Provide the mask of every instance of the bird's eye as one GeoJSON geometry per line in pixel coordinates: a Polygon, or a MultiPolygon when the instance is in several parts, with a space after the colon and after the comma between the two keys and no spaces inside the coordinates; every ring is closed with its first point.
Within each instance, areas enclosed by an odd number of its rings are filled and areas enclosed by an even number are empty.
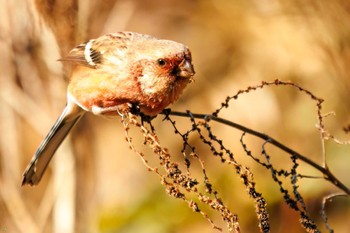
{"type": "Polygon", "coordinates": [[[164,59],[158,59],[157,61],[158,65],[163,66],[167,63],[166,62],[164,59]]]}

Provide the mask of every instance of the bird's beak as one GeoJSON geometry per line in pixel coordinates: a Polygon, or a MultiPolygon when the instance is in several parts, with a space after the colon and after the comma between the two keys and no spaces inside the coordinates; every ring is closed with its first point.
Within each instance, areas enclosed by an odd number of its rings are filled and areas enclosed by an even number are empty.
{"type": "Polygon", "coordinates": [[[179,77],[185,78],[189,78],[190,79],[195,73],[193,66],[190,60],[185,59],[179,64],[178,69],[176,75],[179,77]]]}

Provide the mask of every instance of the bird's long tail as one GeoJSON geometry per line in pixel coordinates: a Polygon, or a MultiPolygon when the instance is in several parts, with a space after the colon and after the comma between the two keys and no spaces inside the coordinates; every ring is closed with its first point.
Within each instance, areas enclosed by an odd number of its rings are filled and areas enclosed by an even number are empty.
{"type": "Polygon", "coordinates": [[[71,129],[79,120],[83,116],[85,111],[81,109],[78,105],[69,100],[64,110],[54,125],[40,145],[36,152],[31,161],[28,165],[23,175],[22,186],[27,184],[32,185],[37,185],[41,179],[49,163],[55,152],[67,135],[71,129]]]}

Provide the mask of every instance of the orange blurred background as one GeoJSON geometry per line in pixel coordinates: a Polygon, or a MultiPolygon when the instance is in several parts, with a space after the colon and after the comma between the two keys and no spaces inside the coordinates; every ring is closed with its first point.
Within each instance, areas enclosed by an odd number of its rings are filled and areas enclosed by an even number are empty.
{"type": "MultiPolygon", "coordinates": [[[[120,119],[102,118],[88,114],[75,128],[57,152],[41,183],[35,187],[21,187],[22,173],[37,147],[59,115],[65,104],[66,82],[69,70],[56,60],[75,46],[90,39],[112,31],[134,31],[184,43],[191,49],[196,72],[195,83],[188,86],[183,95],[171,108],[178,111],[190,110],[197,113],[212,113],[229,96],[248,86],[275,79],[294,81],[324,100],[323,113],[336,112],[324,121],[329,132],[342,140],[348,139],[342,128],[350,123],[350,3],[344,0],[326,1],[231,0],[167,0],[44,1],[13,0],[0,2],[0,207],[0,232],[88,232],[140,232],[144,233],[179,232],[214,232],[209,223],[182,202],[167,196],[157,176],[149,172],[138,157],[129,148],[120,119]]],[[[327,140],[323,151],[318,130],[314,101],[289,87],[264,88],[240,97],[220,116],[267,134],[321,164],[325,151],[328,167],[349,187],[350,148],[327,140]]],[[[259,232],[253,205],[235,173],[210,157],[210,153],[202,153],[212,182],[219,189],[219,193],[237,215],[243,232],[259,232]]],[[[238,158],[254,171],[257,188],[267,200],[272,232],[304,232],[298,221],[298,215],[287,207],[268,172],[246,157],[241,150],[237,149],[238,158]]],[[[302,179],[299,185],[311,215],[322,231],[326,231],[319,214],[323,197],[339,190],[321,179],[302,179]]],[[[340,197],[327,207],[329,222],[336,232],[349,232],[350,202],[340,197]]],[[[169,123],[164,123],[159,116],[154,122],[160,140],[164,147],[177,152],[181,150],[182,142],[169,123]]],[[[239,146],[240,133],[230,128],[216,125],[215,131],[234,152],[239,146]]],[[[258,154],[261,149],[261,141],[249,138],[250,148],[258,154]]],[[[308,166],[300,166],[301,174],[321,175],[308,166]]],[[[278,166],[285,166],[280,152],[272,150],[278,166]]],[[[189,122],[175,118],[183,131],[190,128],[189,122]]],[[[211,212],[210,217],[227,232],[219,217],[211,212]]],[[[142,138],[134,139],[142,145],[142,138]]],[[[196,138],[191,138],[194,144],[198,143],[196,138]]]]}

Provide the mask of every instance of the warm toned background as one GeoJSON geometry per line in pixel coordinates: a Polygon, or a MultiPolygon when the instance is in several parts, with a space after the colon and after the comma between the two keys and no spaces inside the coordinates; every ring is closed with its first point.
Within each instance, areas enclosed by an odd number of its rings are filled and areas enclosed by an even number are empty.
{"type": "MultiPolygon", "coordinates": [[[[52,164],[38,187],[21,187],[22,172],[41,141],[64,107],[67,71],[57,59],[80,43],[108,32],[124,30],[135,31],[181,42],[191,47],[196,73],[196,82],[188,87],[182,97],[172,108],[181,111],[189,109],[194,112],[209,113],[215,110],[226,97],[247,86],[257,84],[264,80],[282,79],[294,81],[326,100],[323,109],[324,113],[337,112],[326,120],[329,131],[341,139],[348,139],[341,129],[350,123],[350,3],[344,0],[324,1],[308,0],[266,1],[242,0],[140,0],[68,1],[0,0],[0,232],[24,232],[28,233],[45,232],[144,232],[149,233],[174,232],[214,232],[207,221],[189,209],[185,203],[167,196],[157,176],[147,171],[140,159],[129,149],[119,120],[99,118],[91,115],[85,117],[58,151],[52,164]]],[[[257,130],[265,132],[322,164],[320,137],[316,127],[315,105],[308,98],[289,88],[268,88],[240,98],[228,109],[223,116],[257,130]]],[[[232,171],[216,169],[217,163],[207,163],[212,182],[218,186],[223,197],[238,215],[243,232],[258,232],[252,203],[232,171]]],[[[276,186],[262,168],[261,175],[255,172],[258,188],[267,200],[273,232],[304,232],[298,222],[298,216],[284,204],[276,186]]],[[[319,179],[299,183],[311,214],[319,225],[321,230],[325,229],[319,217],[320,205],[323,196],[337,191],[334,187],[319,179]]],[[[326,142],[327,162],[338,177],[350,187],[349,168],[350,160],[349,147],[326,142]]],[[[343,199],[329,207],[330,223],[337,232],[349,232],[350,204],[343,199]]],[[[166,147],[178,151],[182,141],[173,136],[173,128],[157,119],[155,123],[160,139],[166,147]]],[[[219,128],[218,134],[232,147],[239,146],[239,133],[231,129],[219,128]],[[234,140],[231,135],[238,135],[234,140]]],[[[319,175],[306,165],[302,173],[319,175]]],[[[221,227],[220,219],[213,213],[213,218],[221,227]]],[[[262,143],[253,143],[249,146],[260,148],[262,143]]],[[[257,165],[247,159],[247,164],[253,168],[257,165]]]]}

